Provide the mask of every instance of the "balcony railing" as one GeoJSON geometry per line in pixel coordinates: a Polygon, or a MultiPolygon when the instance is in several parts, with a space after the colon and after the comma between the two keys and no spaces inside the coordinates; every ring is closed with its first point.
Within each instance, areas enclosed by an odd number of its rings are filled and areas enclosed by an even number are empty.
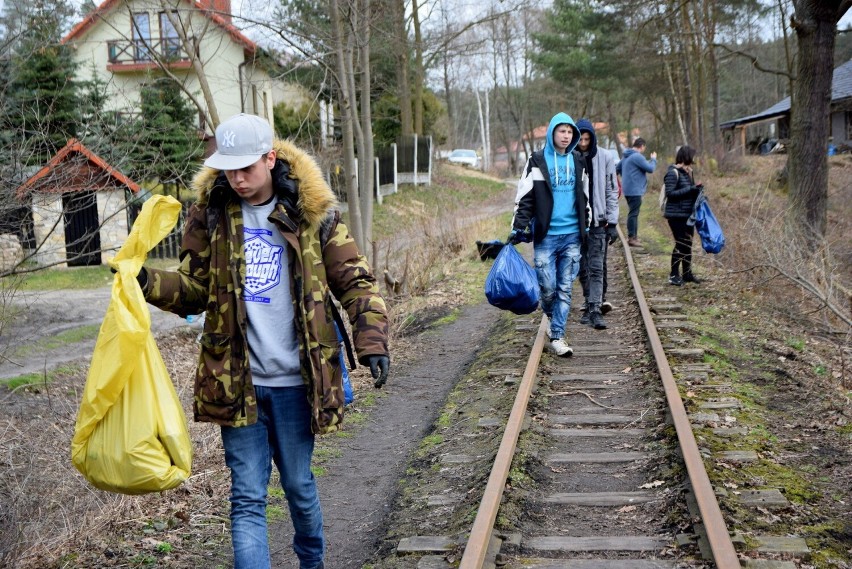
{"type": "Polygon", "coordinates": [[[107,42],[108,48],[108,59],[110,64],[140,64],[151,63],[159,59],[171,63],[189,61],[189,57],[183,48],[179,38],[164,38],[157,40],[116,40],[107,42]]]}

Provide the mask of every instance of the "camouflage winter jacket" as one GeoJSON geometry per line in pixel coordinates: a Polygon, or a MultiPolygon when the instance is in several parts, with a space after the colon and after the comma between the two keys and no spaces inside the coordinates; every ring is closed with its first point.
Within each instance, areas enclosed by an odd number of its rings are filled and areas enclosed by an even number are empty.
{"type": "MultiPolygon", "coordinates": [[[[278,226],[288,245],[289,273],[302,373],[312,407],[312,431],[318,434],[337,431],[343,415],[344,399],[338,341],[334,327],[332,295],[338,299],[352,323],[354,348],[362,365],[369,355],[388,355],[388,324],[385,304],[366,259],[361,255],[336,209],[336,198],[327,185],[317,164],[310,156],[287,141],[276,141],[277,163],[272,171],[274,188],[280,202],[269,218],[278,226]]],[[[195,382],[194,419],[232,426],[252,425],[257,419],[257,406],[249,361],[246,308],[243,293],[246,271],[242,214],[239,200],[220,171],[204,167],[192,183],[199,197],[187,216],[178,271],[149,270],[145,299],[155,306],[182,316],[206,312],[195,382]]]]}

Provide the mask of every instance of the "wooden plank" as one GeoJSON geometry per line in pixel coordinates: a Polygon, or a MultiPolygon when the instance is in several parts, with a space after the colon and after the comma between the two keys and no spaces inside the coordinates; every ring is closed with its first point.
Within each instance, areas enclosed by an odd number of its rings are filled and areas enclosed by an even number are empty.
{"type": "Polygon", "coordinates": [[[762,553],[787,554],[798,556],[810,556],[810,550],[806,543],[805,539],[797,537],[777,536],[771,536],[764,535],[760,536],[754,536],[754,540],[759,544],[755,550],[762,553]]]}
{"type": "Polygon", "coordinates": [[[556,437],[582,438],[625,437],[634,437],[648,435],[648,430],[644,429],[620,429],[598,428],[567,428],[565,429],[550,429],[547,431],[549,435],[556,437]]]}
{"type": "Polygon", "coordinates": [[[585,537],[557,536],[542,536],[527,539],[523,541],[524,546],[533,550],[548,551],[570,551],[577,552],[600,551],[653,551],[662,549],[672,541],[668,538],[648,536],[607,536],[585,537]]]}
{"type": "Polygon", "coordinates": [[[636,417],[631,416],[600,413],[598,414],[559,415],[549,416],[548,421],[555,424],[599,425],[616,424],[628,424],[636,421],[636,417]]]}
{"type": "Polygon", "coordinates": [[[657,499],[657,494],[650,492],[634,491],[636,492],[592,492],[570,493],[558,493],[547,496],[541,500],[545,503],[571,505],[577,505],[598,507],[621,506],[648,502],[657,499]]]}
{"type": "Polygon", "coordinates": [[[722,451],[717,453],[717,457],[721,459],[736,462],[752,462],[757,461],[759,457],[754,450],[747,450],[743,451],[722,451]]]}
{"type": "Polygon", "coordinates": [[[790,506],[790,502],[786,498],[779,490],[773,489],[743,491],[737,496],[742,505],[756,507],[763,507],[772,509],[777,508],[785,508],[790,506]]]}
{"type": "Polygon", "coordinates": [[[566,559],[562,560],[554,559],[525,559],[521,562],[508,564],[506,569],[674,569],[678,566],[673,561],[634,559],[566,559]]]}
{"type": "Polygon", "coordinates": [[[715,402],[703,402],[698,406],[702,409],[714,410],[733,409],[738,409],[742,407],[739,401],[717,401],[715,402]]]}
{"type": "Polygon", "coordinates": [[[560,382],[564,381],[569,382],[573,381],[594,382],[605,382],[609,381],[620,382],[632,378],[633,376],[629,374],[615,373],[584,373],[580,374],[560,374],[551,376],[551,382],[560,382]]]}
{"type": "Polygon", "coordinates": [[[451,551],[456,547],[458,543],[456,539],[445,536],[414,536],[401,539],[397,549],[397,554],[416,553],[438,553],[451,551]]]}
{"type": "Polygon", "coordinates": [[[652,456],[650,453],[638,452],[610,452],[608,453],[555,453],[546,458],[546,462],[569,463],[616,463],[629,462],[646,459],[652,456]]]}

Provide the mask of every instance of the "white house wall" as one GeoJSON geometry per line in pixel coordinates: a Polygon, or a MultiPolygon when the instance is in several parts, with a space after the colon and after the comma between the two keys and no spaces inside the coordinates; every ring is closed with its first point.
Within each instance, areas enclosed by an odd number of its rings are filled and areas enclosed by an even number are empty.
{"type": "MultiPolygon", "coordinates": [[[[204,34],[200,46],[200,57],[221,121],[239,112],[249,112],[272,119],[272,85],[268,74],[249,63],[244,64],[246,58],[244,45],[238,42],[224,29],[200,13],[190,11],[188,2],[179,2],[181,21],[189,21],[189,26],[197,36],[204,34]],[[240,73],[243,77],[243,98],[240,93],[240,73]],[[252,86],[256,87],[258,97],[254,98],[252,86]]],[[[160,33],[159,14],[162,10],[159,2],[147,0],[134,0],[129,6],[120,3],[84,32],[68,43],[74,47],[78,66],[78,80],[91,80],[93,71],[99,79],[108,85],[109,93],[107,110],[138,110],[141,87],[153,78],[164,76],[160,70],[111,72],[108,68],[108,41],[132,41],[131,12],[148,12],[150,21],[150,36],[154,42],[159,41],[160,33]]],[[[172,70],[206,111],[207,107],[195,72],[191,68],[172,70]]]]}

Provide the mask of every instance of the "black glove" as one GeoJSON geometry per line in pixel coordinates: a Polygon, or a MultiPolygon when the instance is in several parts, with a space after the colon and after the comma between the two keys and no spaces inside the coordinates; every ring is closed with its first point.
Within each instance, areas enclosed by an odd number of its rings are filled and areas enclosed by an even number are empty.
{"type": "Polygon", "coordinates": [[[507,244],[517,244],[531,241],[531,233],[513,229],[510,233],[507,239],[507,244]]]}
{"type": "Polygon", "coordinates": [[[381,388],[387,381],[389,372],[390,360],[388,356],[380,355],[367,356],[367,362],[369,365],[371,374],[374,380],[374,387],[381,388]]]}
{"type": "MultiPolygon", "coordinates": [[[[140,268],[140,270],[136,277],[137,281],[144,292],[146,286],[148,281],[148,277],[147,272],[144,266],[140,268]]],[[[117,273],[116,269],[110,266],[110,270],[113,274],[117,273]]]]}
{"type": "Polygon", "coordinates": [[[608,245],[613,245],[619,238],[617,229],[617,225],[611,224],[606,227],[606,231],[608,238],[608,245]]]}

